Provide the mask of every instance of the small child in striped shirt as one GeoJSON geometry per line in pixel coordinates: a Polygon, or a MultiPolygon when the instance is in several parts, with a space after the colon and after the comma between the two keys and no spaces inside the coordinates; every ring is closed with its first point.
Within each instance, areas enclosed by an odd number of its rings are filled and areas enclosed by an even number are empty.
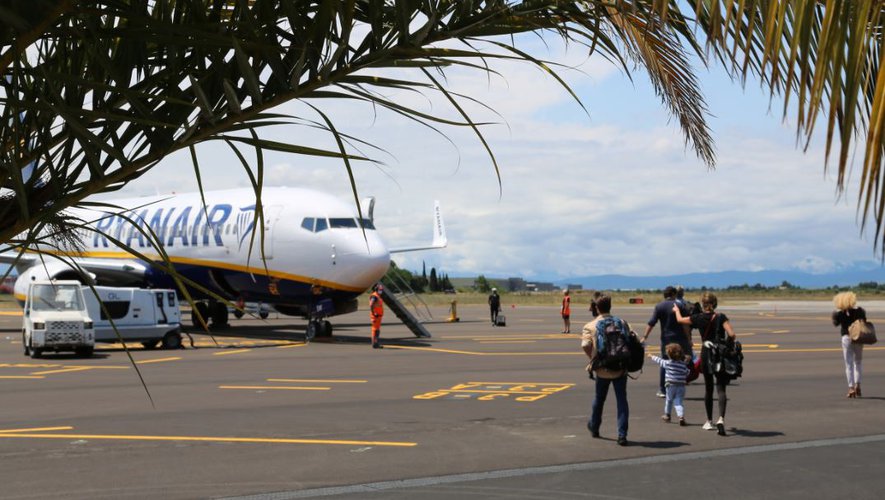
{"type": "Polygon", "coordinates": [[[671,412],[674,406],[678,417],[680,426],[685,426],[683,398],[685,394],[686,379],[690,372],[682,347],[676,343],[669,343],[665,348],[668,359],[663,359],[654,355],[650,355],[651,359],[664,368],[666,393],[664,413],[661,418],[665,422],[671,422],[671,412]]]}

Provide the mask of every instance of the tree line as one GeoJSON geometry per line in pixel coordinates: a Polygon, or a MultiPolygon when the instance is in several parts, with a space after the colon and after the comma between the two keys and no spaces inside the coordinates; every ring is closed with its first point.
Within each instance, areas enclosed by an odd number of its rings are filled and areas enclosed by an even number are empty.
{"type": "Polygon", "coordinates": [[[426,268],[426,264],[422,264],[422,270],[420,274],[398,267],[395,262],[391,261],[390,268],[387,273],[382,279],[382,283],[387,287],[396,290],[402,290],[406,283],[415,293],[455,291],[449,279],[448,274],[438,273],[435,267],[431,267],[429,275],[426,268]]]}

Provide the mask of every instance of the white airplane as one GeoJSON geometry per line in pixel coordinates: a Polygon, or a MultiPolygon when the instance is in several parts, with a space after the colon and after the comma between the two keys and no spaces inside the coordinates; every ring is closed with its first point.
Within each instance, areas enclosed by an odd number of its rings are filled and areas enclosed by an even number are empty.
{"type": "MultiPolygon", "coordinates": [[[[15,297],[22,303],[31,279],[78,279],[102,285],[176,288],[171,275],[116,246],[112,240],[118,240],[142,253],[149,260],[162,263],[162,258],[144,233],[156,235],[177,273],[230,301],[262,302],[282,314],[304,317],[317,335],[331,335],[331,324],[324,318],[356,311],[359,297],[388,271],[391,253],[446,247],[447,242],[439,204],[435,203],[433,243],[428,247],[388,250],[373,224],[374,198],[362,203],[365,217],[360,220],[354,207],[326,194],[301,188],[263,188],[261,194],[263,234],[263,257],[262,261],[262,228],[255,229],[255,192],[250,188],[205,192],[205,206],[200,193],[191,193],[110,201],[106,204],[124,208],[119,212],[73,209],[69,212],[108,236],[84,228],[80,235],[84,248],[61,247],[63,259],[25,252],[16,264],[19,275],[14,288],[15,297]],[[87,276],[69,264],[73,261],[87,276]]],[[[219,327],[228,324],[227,305],[195,289],[189,289],[203,318],[219,327]]],[[[0,255],[0,262],[12,263],[16,256],[10,251],[0,255]]],[[[200,324],[194,313],[194,324],[200,324]]]]}

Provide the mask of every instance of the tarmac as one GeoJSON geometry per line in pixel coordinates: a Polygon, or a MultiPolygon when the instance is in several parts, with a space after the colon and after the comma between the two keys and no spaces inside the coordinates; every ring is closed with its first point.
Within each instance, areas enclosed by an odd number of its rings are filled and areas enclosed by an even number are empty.
{"type": "MultiPolygon", "coordinates": [[[[745,349],[744,376],[728,388],[727,437],[703,430],[703,384],[692,384],[687,390],[686,427],[660,422],[664,401],[656,397],[657,367],[648,360],[644,372],[628,383],[630,410],[629,447],[615,445],[615,398],[608,400],[599,439],[592,439],[586,428],[592,395],[578,333],[590,317],[581,304],[573,304],[572,333],[563,335],[558,303],[545,307],[511,307],[504,299],[507,327],[492,327],[485,307],[460,307],[460,322],[446,322],[446,308],[432,309],[431,339],[416,339],[391,315],[382,327],[383,350],[370,349],[367,312],[333,318],[334,339],[304,343],[305,321],[288,317],[232,320],[230,328],[210,336],[194,333],[195,347],[169,351],[102,345],[89,360],[65,353],[33,359],[22,356],[19,315],[0,315],[0,497],[5,499],[148,498],[480,498],[503,499],[613,498],[881,498],[885,482],[885,436],[885,344],[865,347],[863,399],[848,399],[838,331],[830,321],[830,302],[779,302],[719,307],[730,319],[745,349]]],[[[642,334],[654,304],[643,304],[614,310],[642,334]]],[[[862,303],[874,323],[885,316],[885,303],[862,303]]],[[[654,351],[659,329],[649,339],[654,351]]]]}

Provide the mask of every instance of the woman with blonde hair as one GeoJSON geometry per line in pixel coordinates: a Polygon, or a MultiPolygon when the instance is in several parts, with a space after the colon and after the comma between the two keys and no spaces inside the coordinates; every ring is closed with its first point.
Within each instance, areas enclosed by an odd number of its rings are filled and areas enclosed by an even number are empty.
{"type": "Polygon", "coordinates": [[[836,309],[832,315],[833,325],[841,328],[841,339],[848,389],[847,398],[862,397],[860,385],[862,370],[862,364],[863,344],[852,342],[849,333],[849,326],[858,319],[866,320],[866,313],[864,309],[856,306],[857,299],[854,292],[840,292],[834,297],[833,302],[836,309]]]}

